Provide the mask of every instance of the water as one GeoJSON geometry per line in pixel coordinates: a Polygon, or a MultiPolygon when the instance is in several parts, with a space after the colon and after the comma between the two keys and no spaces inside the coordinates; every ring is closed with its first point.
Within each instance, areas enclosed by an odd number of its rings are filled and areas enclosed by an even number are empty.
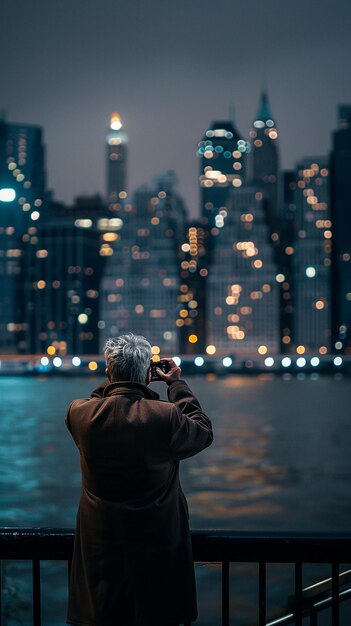
{"type": "MultiPolygon", "coordinates": [[[[350,444],[351,425],[349,380],[345,378],[305,377],[284,379],[267,376],[257,377],[234,376],[221,379],[195,377],[187,380],[213,422],[215,442],[208,450],[182,463],[182,485],[188,499],[192,528],[209,528],[258,531],[351,531],[351,502],[348,494],[351,479],[350,444]]],[[[0,379],[1,408],[0,451],[1,498],[0,526],[73,527],[80,489],[80,474],[77,450],[63,422],[68,403],[75,397],[87,397],[98,382],[96,378],[33,378],[8,377],[0,379]]],[[[44,609],[44,626],[64,626],[66,572],[60,563],[45,565],[43,597],[48,596],[44,609]]],[[[196,568],[201,608],[198,626],[217,626],[213,608],[220,605],[220,582],[216,566],[196,568]]],[[[233,626],[253,623],[252,596],[255,592],[255,566],[233,565],[232,584],[242,586],[246,580],[243,592],[233,598],[233,626]]],[[[29,608],[19,606],[31,583],[24,564],[13,563],[6,566],[7,597],[18,595],[7,604],[16,607],[16,617],[8,618],[6,626],[19,623],[15,618],[21,618],[23,624],[30,624],[29,608]]],[[[269,573],[273,605],[284,604],[291,575],[287,568],[271,566],[269,573]]],[[[164,384],[154,384],[154,388],[166,399],[164,384]]],[[[320,577],[330,575],[320,568],[320,577]]],[[[318,575],[314,568],[309,577],[318,575]]]]}

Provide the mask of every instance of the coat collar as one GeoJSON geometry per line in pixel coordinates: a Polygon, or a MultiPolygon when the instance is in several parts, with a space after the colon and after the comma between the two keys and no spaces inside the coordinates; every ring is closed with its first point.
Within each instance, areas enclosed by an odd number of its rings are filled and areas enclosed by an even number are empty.
{"type": "Polygon", "coordinates": [[[142,397],[149,399],[159,400],[159,395],[155,392],[148,388],[149,387],[145,384],[134,382],[122,381],[110,383],[104,388],[103,397],[108,397],[118,395],[134,395],[142,397]]]}

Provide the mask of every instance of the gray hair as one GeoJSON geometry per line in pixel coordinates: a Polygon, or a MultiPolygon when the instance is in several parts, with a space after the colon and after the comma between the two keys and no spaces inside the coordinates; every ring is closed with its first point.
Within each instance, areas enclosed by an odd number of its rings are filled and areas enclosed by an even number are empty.
{"type": "Polygon", "coordinates": [[[104,349],[104,353],[107,366],[113,381],[128,381],[132,382],[145,383],[148,367],[150,366],[151,352],[151,346],[145,337],[130,333],[114,338],[107,339],[104,349]]]}

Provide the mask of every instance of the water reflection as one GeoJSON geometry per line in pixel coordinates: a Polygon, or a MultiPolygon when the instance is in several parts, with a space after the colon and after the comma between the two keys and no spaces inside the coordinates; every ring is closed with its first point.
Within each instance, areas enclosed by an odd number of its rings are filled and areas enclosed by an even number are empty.
{"type": "MultiPolygon", "coordinates": [[[[323,378],[317,380],[275,379],[268,375],[257,378],[234,376],[217,380],[195,377],[190,382],[214,424],[215,442],[207,451],[182,463],[182,482],[189,501],[192,524],[196,527],[244,528],[255,530],[275,529],[288,530],[330,530],[331,511],[337,512],[337,524],[339,529],[349,529],[351,508],[345,496],[346,485],[351,477],[348,443],[350,436],[348,381],[323,378]]],[[[76,449],[65,428],[64,417],[68,403],[75,397],[86,397],[97,383],[96,379],[0,378],[1,402],[0,458],[2,507],[1,525],[20,525],[73,526],[80,487],[79,463],[76,449]]],[[[155,385],[156,389],[166,398],[164,385],[155,385]]]]}

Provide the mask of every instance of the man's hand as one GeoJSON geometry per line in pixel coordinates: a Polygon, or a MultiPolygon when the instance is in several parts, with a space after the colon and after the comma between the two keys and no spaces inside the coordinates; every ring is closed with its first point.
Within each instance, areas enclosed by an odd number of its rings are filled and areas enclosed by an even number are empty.
{"type": "Polygon", "coordinates": [[[160,379],[167,383],[169,385],[173,382],[180,379],[181,375],[181,368],[175,364],[175,362],[170,358],[166,358],[162,360],[166,360],[169,364],[170,368],[171,368],[169,372],[165,373],[158,367],[156,369],[157,374],[158,374],[160,379]]]}

